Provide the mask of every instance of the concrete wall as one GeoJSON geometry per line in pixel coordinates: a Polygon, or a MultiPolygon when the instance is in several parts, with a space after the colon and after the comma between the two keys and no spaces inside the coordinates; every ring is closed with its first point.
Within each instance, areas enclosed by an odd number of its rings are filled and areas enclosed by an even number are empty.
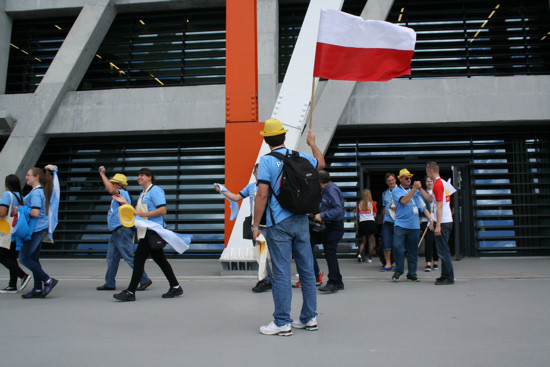
{"type": "Polygon", "coordinates": [[[485,77],[473,78],[412,80],[398,79],[383,83],[358,83],[339,122],[339,125],[430,123],[447,123],[451,125],[458,123],[510,122],[517,121],[550,121],[550,76],[515,76],[513,77],[485,77]]]}
{"type": "MultiPolygon", "coordinates": [[[[383,83],[357,83],[343,113],[338,119],[338,125],[444,123],[450,124],[531,121],[550,121],[550,76],[519,76],[515,77],[483,77],[477,78],[413,80],[401,79],[383,83]]],[[[212,86],[177,87],[92,91],[68,91],[44,131],[46,136],[89,135],[99,135],[117,133],[141,133],[149,131],[165,133],[204,129],[223,128],[225,121],[225,85],[212,86]]],[[[279,86],[277,82],[278,50],[277,10],[279,5],[277,0],[258,0],[259,88],[260,121],[270,117],[279,86]]],[[[32,1],[0,0],[0,6],[5,1],[5,13],[0,10],[0,27],[10,23],[10,17],[21,17],[39,14],[43,15],[52,10],[59,11],[76,9],[95,0],[38,0],[32,1]]],[[[171,7],[224,6],[224,0],[181,1],[159,0],[112,0],[117,9],[136,7],[171,7]]],[[[0,95],[0,110],[18,119],[28,107],[32,100],[32,94],[18,95],[0,95]]],[[[9,48],[9,39],[0,37],[0,49],[9,48]]],[[[2,130],[0,135],[8,135],[10,130],[2,130]]],[[[0,59],[0,82],[3,77],[0,59]]]]}
{"type": "Polygon", "coordinates": [[[131,89],[120,89],[97,91],[69,92],[53,117],[45,134],[52,136],[79,134],[108,134],[120,132],[129,133],[152,131],[156,133],[163,133],[199,129],[223,128],[225,124],[225,85],[209,86],[131,89]]]}

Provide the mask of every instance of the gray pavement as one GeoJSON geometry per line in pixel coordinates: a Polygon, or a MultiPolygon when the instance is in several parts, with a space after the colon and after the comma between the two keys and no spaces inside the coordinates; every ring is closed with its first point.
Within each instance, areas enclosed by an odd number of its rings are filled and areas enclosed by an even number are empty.
{"type": "MultiPolygon", "coordinates": [[[[255,294],[250,291],[256,280],[250,275],[220,275],[222,268],[217,260],[181,259],[170,261],[185,290],[184,296],[174,299],[160,299],[168,286],[159,268],[150,260],[145,267],[154,282],[148,290],[138,293],[136,303],[118,303],[112,297],[113,292],[97,292],[94,287],[102,284],[106,265],[104,260],[75,259],[67,260],[46,259],[42,261],[44,270],[61,281],[46,299],[24,300],[17,294],[0,294],[0,366],[157,366],[282,366],[550,366],[550,258],[467,258],[454,263],[457,280],[453,286],[434,286],[436,273],[419,273],[421,283],[390,282],[391,274],[378,272],[379,263],[358,263],[352,259],[340,259],[346,289],[335,294],[318,294],[319,331],[295,330],[292,337],[265,336],[258,333],[259,326],[272,321],[273,304],[270,292],[255,294]]],[[[117,288],[124,289],[131,275],[129,267],[121,261],[117,288]]],[[[300,290],[294,289],[292,317],[298,317],[301,302],[300,290]]],[[[0,286],[7,285],[7,271],[0,267],[0,286]]],[[[326,262],[320,259],[321,270],[326,273],[326,262]]]]}

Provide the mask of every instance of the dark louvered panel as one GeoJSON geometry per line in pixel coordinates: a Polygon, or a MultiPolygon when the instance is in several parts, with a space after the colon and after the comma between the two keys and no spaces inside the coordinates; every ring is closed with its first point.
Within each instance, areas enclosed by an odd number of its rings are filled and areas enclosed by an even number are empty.
{"type": "MultiPolygon", "coordinates": [[[[550,13],[548,0],[516,0],[498,1],[476,0],[395,0],[387,21],[409,27],[417,32],[417,43],[411,67],[411,75],[403,78],[456,77],[522,75],[550,74],[550,13]]],[[[307,9],[307,4],[280,5],[279,53],[279,81],[283,79],[307,9]]],[[[359,15],[366,2],[361,0],[347,0],[344,4],[342,11],[359,15]]]]}
{"type": "Polygon", "coordinates": [[[40,159],[39,165],[54,161],[60,167],[61,201],[59,216],[59,225],[54,237],[55,244],[46,246],[45,251],[69,254],[83,254],[104,253],[110,235],[106,225],[106,216],[110,203],[110,197],[106,192],[98,174],[98,167],[104,164],[110,177],[117,172],[127,174],[129,184],[128,190],[136,201],[141,191],[136,181],[138,169],[145,167],[150,168],[156,176],[157,184],[165,190],[168,213],[165,217],[168,229],[194,236],[189,254],[218,254],[223,250],[224,230],[224,202],[222,197],[213,190],[213,182],[224,182],[224,142],[223,132],[205,135],[192,134],[166,136],[51,139],[40,159]]]}
{"type": "MultiPolygon", "coordinates": [[[[225,84],[225,8],[206,9],[194,9],[183,11],[140,13],[136,14],[119,14],[113,22],[80,85],[79,90],[217,84],[225,84]]],[[[33,93],[49,67],[73,23],[75,18],[58,19],[53,18],[41,20],[15,20],[13,26],[6,93],[33,93]]]]}

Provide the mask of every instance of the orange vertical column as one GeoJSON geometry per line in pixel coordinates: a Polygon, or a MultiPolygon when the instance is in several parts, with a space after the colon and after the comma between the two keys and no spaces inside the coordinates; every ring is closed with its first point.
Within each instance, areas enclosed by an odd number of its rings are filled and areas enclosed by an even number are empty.
{"type": "MultiPolygon", "coordinates": [[[[225,139],[225,185],[231,191],[236,193],[248,184],[262,140],[258,132],[262,129],[262,124],[258,124],[258,88],[256,8],[256,0],[226,0],[226,116],[225,139]]],[[[230,209],[226,205],[225,214],[225,246],[227,244],[235,222],[229,221],[230,209]]]]}

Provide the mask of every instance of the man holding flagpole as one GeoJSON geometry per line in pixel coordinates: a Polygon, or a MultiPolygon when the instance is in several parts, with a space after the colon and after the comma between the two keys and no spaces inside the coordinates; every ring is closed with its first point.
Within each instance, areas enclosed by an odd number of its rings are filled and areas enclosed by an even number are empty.
{"type": "Polygon", "coordinates": [[[433,193],[436,201],[434,209],[435,225],[434,232],[436,248],[438,254],[441,261],[441,277],[436,279],[435,285],[449,285],[454,284],[454,273],[448,240],[452,229],[452,213],[450,207],[450,196],[456,191],[451,184],[441,179],[440,175],[440,166],[434,161],[427,163],[426,172],[429,177],[434,181],[433,193]]]}

